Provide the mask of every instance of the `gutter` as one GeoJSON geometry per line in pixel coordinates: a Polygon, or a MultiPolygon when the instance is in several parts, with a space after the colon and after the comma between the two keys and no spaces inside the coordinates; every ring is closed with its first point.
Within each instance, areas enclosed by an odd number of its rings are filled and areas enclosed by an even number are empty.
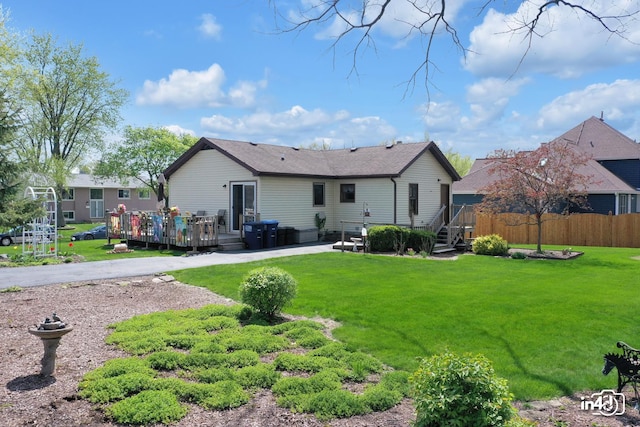
{"type": "Polygon", "coordinates": [[[393,223],[396,224],[397,222],[397,183],[393,177],[389,178],[393,183],[393,223]]]}

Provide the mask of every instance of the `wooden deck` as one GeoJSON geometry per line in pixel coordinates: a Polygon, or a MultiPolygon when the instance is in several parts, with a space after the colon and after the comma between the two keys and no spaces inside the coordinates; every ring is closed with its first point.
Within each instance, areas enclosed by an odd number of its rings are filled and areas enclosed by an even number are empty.
{"type": "Polygon", "coordinates": [[[131,245],[150,247],[164,247],[190,248],[195,251],[207,248],[218,248],[224,245],[234,244],[236,250],[243,241],[239,233],[228,233],[224,224],[218,224],[217,216],[173,216],[165,214],[138,212],[127,213],[121,214],[112,213],[107,222],[109,242],[113,239],[126,242],[131,245]]]}

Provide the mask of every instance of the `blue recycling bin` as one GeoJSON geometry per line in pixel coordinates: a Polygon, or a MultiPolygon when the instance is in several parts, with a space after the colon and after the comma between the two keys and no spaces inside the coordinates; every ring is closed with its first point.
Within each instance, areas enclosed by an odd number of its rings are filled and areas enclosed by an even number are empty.
{"type": "Polygon", "coordinates": [[[243,228],[245,239],[247,245],[250,250],[257,250],[263,248],[263,224],[258,222],[249,222],[243,224],[243,228]]]}
{"type": "Polygon", "coordinates": [[[277,243],[278,225],[280,221],[272,220],[262,220],[263,228],[263,248],[272,248],[276,247],[277,243]]]}

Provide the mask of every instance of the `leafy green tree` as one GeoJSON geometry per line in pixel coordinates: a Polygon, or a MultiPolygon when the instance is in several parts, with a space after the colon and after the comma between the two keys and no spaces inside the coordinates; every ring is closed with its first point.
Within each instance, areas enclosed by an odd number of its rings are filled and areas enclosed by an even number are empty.
{"type": "Polygon", "coordinates": [[[12,78],[15,74],[19,50],[18,45],[18,37],[10,31],[6,26],[8,18],[0,5],[0,166],[0,217],[0,228],[4,228],[23,224],[35,217],[43,214],[43,210],[40,202],[20,198],[20,191],[22,187],[21,175],[23,171],[22,165],[17,161],[10,144],[17,129],[16,118],[19,111],[18,106],[10,101],[11,98],[7,95],[13,83],[12,78]]]}
{"type": "Polygon", "coordinates": [[[128,126],[124,131],[124,140],[104,153],[94,170],[94,176],[101,178],[107,178],[118,179],[126,183],[132,176],[140,179],[144,186],[155,192],[158,187],[157,177],[181,155],[195,143],[198,139],[188,134],[177,135],[164,128],[156,128],[152,127],[140,128],[128,126]]]}
{"type": "MultiPolygon", "coordinates": [[[[84,57],[82,45],[58,46],[56,41],[50,34],[40,35],[33,34],[26,44],[23,53],[24,62],[20,73],[15,76],[16,86],[13,96],[21,101],[18,130],[13,141],[13,148],[17,157],[31,172],[45,176],[52,182],[59,195],[63,190],[71,170],[80,160],[103,151],[105,136],[116,127],[121,117],[119,113],[129,94],[117,86],[117,82],[110,79],[109,75],[101,70],[96,57],[84,57]]],[[[63,225],[64,221],[59,204],[58,211],[58,225],[63,225]]]]}
{"type": "Polygon", "coordinates": [[[460,176],[465,176],[469,171],[473,163],[473,159],[469,156],[464,156],[456,152],[455,153],[450,147],[444,154],[448,160],[456,170],[460,176]]]}

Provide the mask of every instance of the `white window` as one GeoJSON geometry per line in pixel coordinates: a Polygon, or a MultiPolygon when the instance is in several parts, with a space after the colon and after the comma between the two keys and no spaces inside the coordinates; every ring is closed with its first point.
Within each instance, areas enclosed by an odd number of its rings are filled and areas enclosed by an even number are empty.
{"type": "Polygon", "coordinates": [[[118,199],[130,199],[130,190],[128,189],[119,189],[118,192],[118,199]]]}
{"type": "Polygon", "coordinates": [[[74,188],[70,188],[68,189],[64,189],[62,190],[61,199],[64,200],[68,200],[72,201],[75,200],[75,193],[74,188]]]}
{"type": "Polygon", "coordinates": [[[75,221],[75,211],[63,211],[63,216],[65,220],[70,221],[75,221]]]}

